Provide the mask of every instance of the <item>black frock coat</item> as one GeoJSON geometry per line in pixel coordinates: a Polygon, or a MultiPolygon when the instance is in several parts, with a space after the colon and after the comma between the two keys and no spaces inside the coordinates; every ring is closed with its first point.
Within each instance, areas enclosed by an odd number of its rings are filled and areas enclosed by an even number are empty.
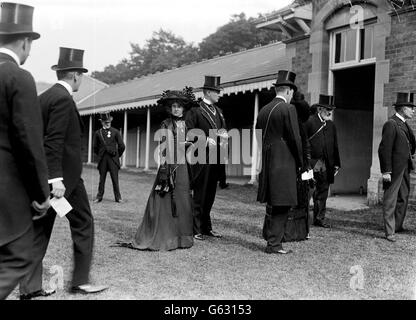
{"type": "Polygon", "coordinates": [[[49,195],[49,187],[47,181],[47,168],[43,144],[42,123],[41,113],[36,91],[35,83],[30,73],[20,68],[11,56],[0,53],[0,246],[8,243],[18,238],[27,231],[32,224],[32,214],[30,208],[31,201],[35,200],[42,204],[49,195]]]}
{"type": "Polygon", "coordinates": [[[256,129],[262,129],[263,141],[258,143],[262,145],[262,165],[259,177],[259,184],[257,200],[263,203],[267,203],[272,206],[293,206],[297,205],[297,185],[296,185],[298,169],[302,167],[302,146],[297,115],[295,107],[291,104],[285,103],[283,99],[275,98],[268,104],[261,109],[257,118],[256,129]],[[270,118],[268,128],[266,133],[266,124],[270,113],[270,118]],[[277,107],[272,111],[277,104],[277,107]]]}

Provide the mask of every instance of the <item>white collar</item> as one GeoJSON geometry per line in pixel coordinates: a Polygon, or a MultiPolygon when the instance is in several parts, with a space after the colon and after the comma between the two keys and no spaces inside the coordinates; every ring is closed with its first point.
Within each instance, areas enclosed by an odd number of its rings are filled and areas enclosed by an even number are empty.
{"type": "Polygon", "coordinates": [[[0,53],[2,53],[6,54],[10,56],[14,59],[18,66],[22,65],[21,64],[20,60],[16,53],[13,51],[7,48],[1,47],[0,49],[0,53]]]}
{"type": "Polygon", "coordinates": [[[284,97],[280,95],[276,95],[276,99],[277,98],[284,100],[285,103],[287,103],[287,99],[284,97]]]}
{"type": "Polygon", "coordinates": [[[210,106],[212,105],[212,102],[211,102],[204,97],[203,100],[203,102],[210,106]]]}
{"type": "Polygon", "coordinates": [[[405,123],[406,121],[403,116],[399,115],[401,114],[396,113],[395,115],[401,120],[405,123]]]}
{"type": "Polygon", "coordinates": [[[326,122],[327,121],[323,120],[319,113],[317,113],[319,118],[322,123],[326,122]]]}
{"type": "Polygon", "coordinates": [[[56,83],[59,84],[63,86],[69,93],[72,97],[73,93],[73,91],[72,87],[66,82],[61,80],[56,83]]]}

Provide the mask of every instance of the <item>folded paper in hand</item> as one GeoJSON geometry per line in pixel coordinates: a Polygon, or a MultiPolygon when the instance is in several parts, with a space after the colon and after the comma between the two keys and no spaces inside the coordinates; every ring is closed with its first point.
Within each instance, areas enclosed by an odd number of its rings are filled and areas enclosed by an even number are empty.
{"type": "Polygon", "coordinates": [[[72,210],[72,207],[67,200],[63,197],[59,198],[53,197],[50,201],[50,203],[52,207],[61,218],[65,216],[66,214],[72,210]]]}
{"type": "Polygon", "coordinates": [[[307,171],[303,173],[302,172],[301,178],[303,181],[313,179],[313,170],[308,170],[310,171],[307,171]]]}

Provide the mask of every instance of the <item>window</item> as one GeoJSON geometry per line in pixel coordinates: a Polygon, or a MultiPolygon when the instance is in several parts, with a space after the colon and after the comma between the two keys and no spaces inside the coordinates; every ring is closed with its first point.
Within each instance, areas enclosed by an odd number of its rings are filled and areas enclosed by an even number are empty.
{"type": "Polygon", "coordinates": [[[363,61],[374,57],[374,51],[373,49],[374,25],[367,25],[360,29],[347,28],[340,30],[334,31],[331,36],[332,45],[331,43],[332,52],[331,63],[333,67],[354,63],[359,63],[363,61]]]}

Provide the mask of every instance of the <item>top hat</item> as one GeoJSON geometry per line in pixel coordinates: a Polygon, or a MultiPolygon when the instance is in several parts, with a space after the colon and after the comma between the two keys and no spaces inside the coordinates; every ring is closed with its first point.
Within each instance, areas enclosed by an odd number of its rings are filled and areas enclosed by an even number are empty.
{"type": "Polygon", "coordinates": [[[416,107],[416,106],[414,103],[414,93],[408,92],[398,92],[396,101],[394,104],[395,107],[404,106],[416,107]]]}
{"type": "Polygon", "coordinates": [[[214,76],[206,75],[205,77],[205,81],[204,85],[199,89],[204,89],[216,91],[221,91],[222,89],[220,86],[220,76],[214,76]]]}
{"type": "Polygon", "coordinates": [[[320,94],[319,97],[319,101],[316,105],[316,106],[321,107],[323,107],[327,109],[332,110],[336,108],[334,102],[334,96],[320,94]]]}
{"type": "Polygon", "coordinates": [[[190,87],[185,87],[182,91],[178,90],[167,90],[162,92],[160,100],[157,100],[157,103],[161,105],[168,105],[169,102],[176,100],[182,101],[183,102],[183,106],[187,109],[191,107],[193,101],[194,102],[195,101],[195,97],[193,93],[193,89],[190,87]]]}
{"type": "Polygon", "coordinates": [[[290,71],[284,70],[279,70],[278,73],[278,77],[276,83],[274,83],[274,86],[278,87],[281,86],[287,86],[291,87],[294,91],[297,91],[297,87],[294,83],[296,76],[296,74],[290,71]]]}
{"type": "Polygon", "coordinates": [[[110,112],[105,112],[107,113],[101,113],[99,117],[99,120],[103,122],[110,122],[114,119],[113,118],[110,114],[110,112]]]}
{"type": "Polygon", "coordinates": [[[60,47],[60,52],[59,57],[58,64],[51,67],[52,70],[56,71],[71,70],[76,70],[85,73],[89,71],[83,67],[83,58],[84,50],[70,48],[60,47]]]}
{"type": "Polygon", "coordinates": [[[30,36],[34,40],[40,38],[40,34],[33,32],[32,24],[34,7],[26,5],[15,3],[4,2],[0,2],[0,36],[7,35],[26,35],[30,36]]]}

